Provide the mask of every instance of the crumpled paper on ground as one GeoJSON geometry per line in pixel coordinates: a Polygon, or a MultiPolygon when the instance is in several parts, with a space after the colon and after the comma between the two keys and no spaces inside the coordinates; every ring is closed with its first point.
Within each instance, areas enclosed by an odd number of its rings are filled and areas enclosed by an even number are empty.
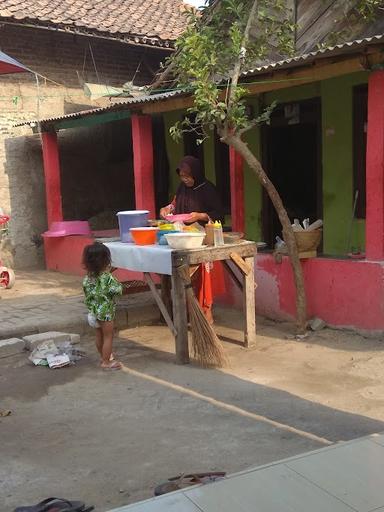
{"type": "Polygon", "coordinates": [[[53,369],[73,364],[78,360],[84,357],[85,353],[72,345],[71,341],[54,342],[53,340],[48,340],[39,344],[32,352],[29,357],[29,360],[34,364],[40,366],[48,366],[53,369]]]}

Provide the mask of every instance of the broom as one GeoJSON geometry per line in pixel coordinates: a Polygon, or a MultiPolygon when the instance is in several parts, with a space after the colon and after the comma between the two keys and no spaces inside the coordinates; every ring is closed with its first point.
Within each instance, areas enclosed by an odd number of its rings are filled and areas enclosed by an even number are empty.
{"type": "Polygon", "coordinates": [[[191,281],[188,265],[181,265],[178,269],[179,274],[185,286],[192,337],[192,348],[193,356],[197,363],[203,367],[221,367],[226,366],[228,362],[223,350],[221,343],[212,327],[207,320],[193,291],[191,281]]]}

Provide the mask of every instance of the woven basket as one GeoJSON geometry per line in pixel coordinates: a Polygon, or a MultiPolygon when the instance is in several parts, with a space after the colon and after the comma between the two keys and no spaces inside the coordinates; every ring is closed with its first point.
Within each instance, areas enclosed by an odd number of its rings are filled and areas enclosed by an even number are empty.
{"type": "Polygon", "coordinates": [[[294,233],[299,253],[300,252],[316,251],[321,241],[322,233],[322,229],[318,229],[313,231],[299,231],[294,233]]]}

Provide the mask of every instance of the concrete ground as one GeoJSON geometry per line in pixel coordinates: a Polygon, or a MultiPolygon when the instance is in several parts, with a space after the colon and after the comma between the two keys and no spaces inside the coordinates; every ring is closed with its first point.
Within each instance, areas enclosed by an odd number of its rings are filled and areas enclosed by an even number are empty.
{"type": "MultiPolygon", "coordinates": [[[[94,505],[99,512],[150,497],[156,484],[182,472],[220,470],[234,472],[339,442],[384,430],[383,344],[381,339],[365,339],[355,334],[325,329],[302,341],[293,339],[291,325],[259,320],[258,328],[258,346],[251,351],[233,343],[224,343],[231,367],[221,370],[201,369],[193,365],[179,366],[174,365],[173,342],[166,326],[151,326],[124,330],[116,341],[115,351],[125,368],[119,372],[104,372],[98,368],[98,360],[90,338],[82,342],[88,356],[75,366],[56,370],[31,366],[25,354],[0,359],[0,407],[11,409],[12,415],[0,419],[1,446],[0,495],[4,510],[11,510],[18,505],[33,503],[51,495],[78,498],[94,505]]],[[[216,315],[218,331],[227,338],[239,339],[240,316],[234,311],[221,310],[216,315]]]]}
{"type": "MultiPolygon", "coordinates": [[[[82,334],[90,331],[85,321],[86,315],[86,309],[83,302],[82,283],[82,278],[52,272],[34,271],[17,272],[15,286],[8,290],[0,289],[0,340],[3,339],[54,330],[68,330],[82,334]]],[[[155,310],[154,302],[149,293],[145,292],[131,296],[125,296],[120,299],[117,320],[118,327],[134,326],[139,323],[158,319],[159,315],[155,310]]]]}

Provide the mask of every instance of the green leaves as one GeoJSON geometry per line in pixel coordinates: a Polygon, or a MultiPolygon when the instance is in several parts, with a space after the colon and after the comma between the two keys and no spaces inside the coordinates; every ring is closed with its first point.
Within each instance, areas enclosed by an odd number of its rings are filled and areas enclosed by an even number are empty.
{"type": "MultiPolygon", "coordinates": [[[[250,12],[255,8],[255,0],[222,0],[204,9],[202,17],[188,12],[190,24],[177,43],[178,50],[172,59],[178,84],[191,90],[194,96],[194,105],[188,110],[189,114],[194,114],[196,122],[203,134],[199,139],[200,144],[204,139],[206,127],[214,127],[229,130],[233,133],[250,125],[254,121],[248,119],[245,105],[246,87],[237,85],[237,78],[232,85],[233,73],[251,68],[265,58],[273,48],[274,55],[285,56],[293,51],[293,18],[288,8],[289,0],[258,0],[254,17],[249,21],[250,12]],[[245,37],[246,27],[250,28],[250,37],[245,37]]],[[[196,131],[196,127],[187,122],[181,122],[172,127],[170,133],[175,140],[180,140],[183,131],[196,131]]],[[[271,110],[267,110],[260,118],[260,122],[268,122],[271,110]]]]}

